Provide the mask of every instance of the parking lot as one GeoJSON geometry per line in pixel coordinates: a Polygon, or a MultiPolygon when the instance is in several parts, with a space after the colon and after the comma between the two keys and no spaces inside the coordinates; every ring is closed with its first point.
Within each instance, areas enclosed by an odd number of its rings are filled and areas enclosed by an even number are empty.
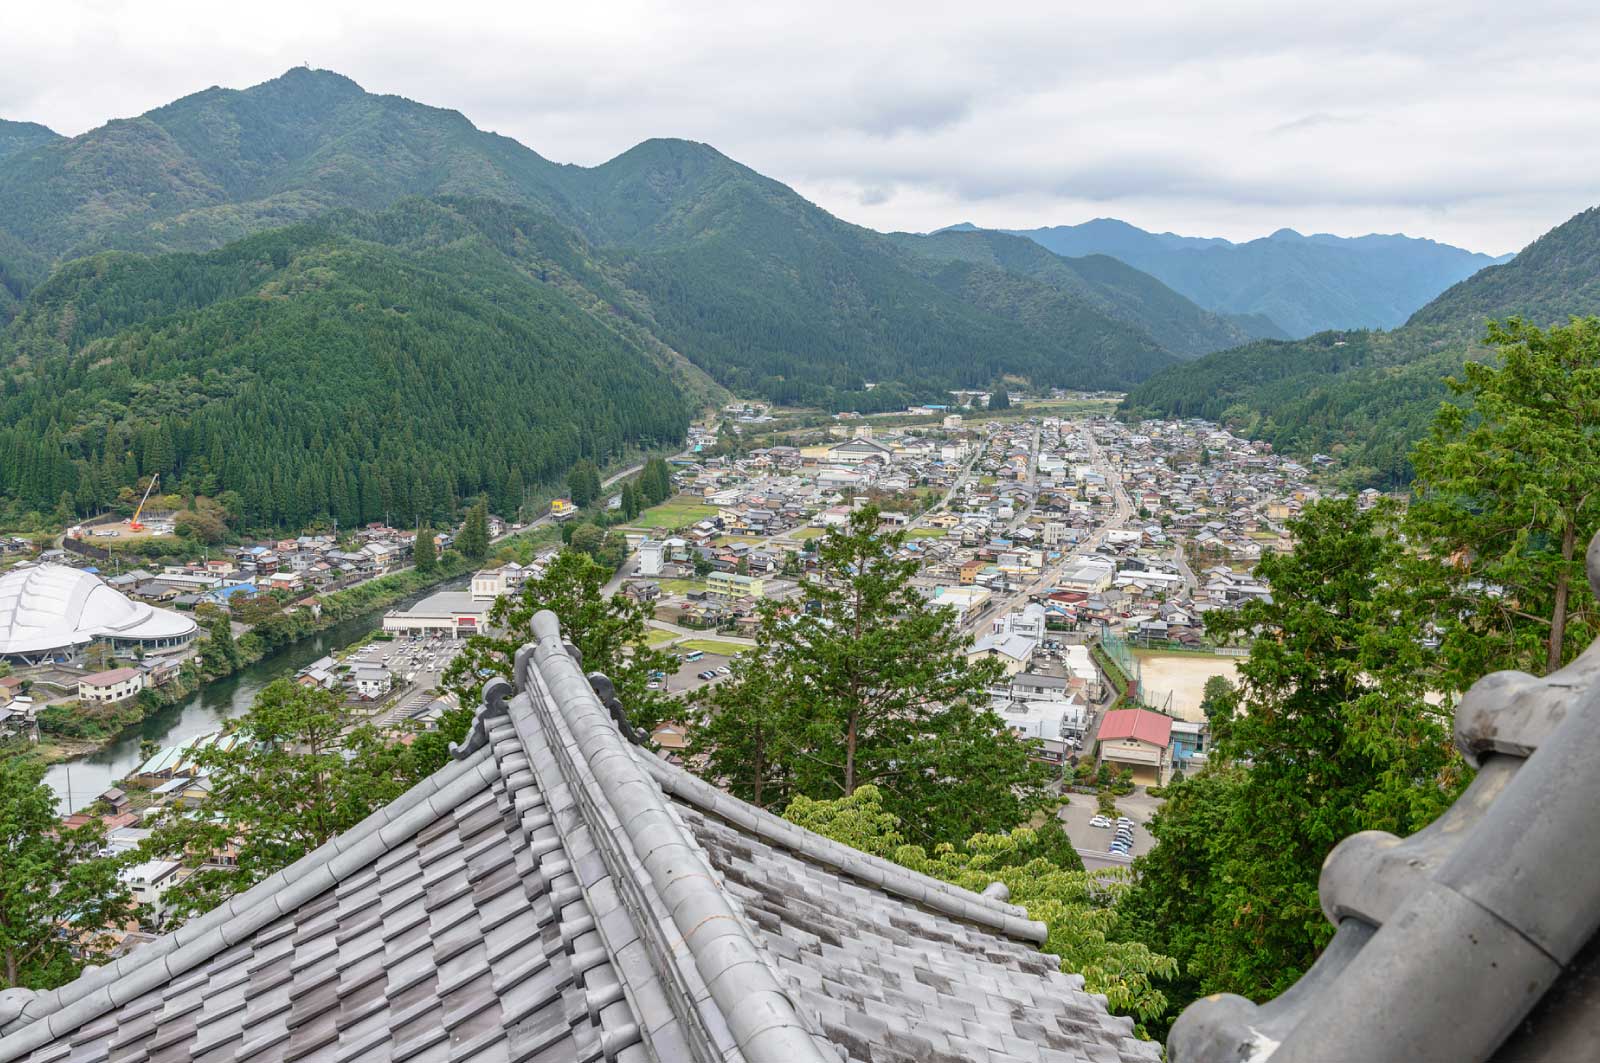
{"type": "Polygon", "coordinates": [[[388,641],[376,640],[360,648],[347,659],[351,665],[380,665],[388,669],[394,679],[390,707],[372,721],[380,726],[395,724],[433,700],[440,678],[458,653],[466,646],[465,641],[451,638],[403,637],[388,641]]]}
{"type": "MultiPolygon", "coordinates": [[[[1090,827],[1090,820],[1097,815],[1097,801],[1095,795],[1070,793],[1068,805],[1057,813],[1076,848],[1105,851],[1113,839],[1114,827],[1090,827]]],[[[1119,813],[1134,821],[1132,855],[1136,857],[1154,848],[1154,840],[1145,826],[1161,802],[1146,795],[1143,787],[1137,787],[1131,796],[1116,799],[1119,813]]]]}
{"type": "Polygon", "coordinates": [[[672,693],[681,693],[693,691],[712,683],[722,681],[725,677],[718,671],[729,666],[731,658],[721,654],[705,653],[692,661],[682,660],[683,651],[667,651],[677,653],[680,658],[679,668],[668,676],[668,691],[672,693]],[[699,674],[710,671],[718,673],[715,679],[701,679],[699,674]]]}

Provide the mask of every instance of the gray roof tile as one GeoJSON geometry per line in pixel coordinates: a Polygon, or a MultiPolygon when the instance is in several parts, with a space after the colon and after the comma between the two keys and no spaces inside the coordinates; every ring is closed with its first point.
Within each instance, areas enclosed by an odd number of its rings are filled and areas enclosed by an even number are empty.
{"type": "Polygon", "coordinates": [[[244,1058],[367,1061],[649,1060],[736,1063],[1034,1060],[1065,1043],[1074,1059],[1153,1060],[1158,1052],[1032,948],[1043,932],[1015,907],[930,880],[801,830],[735,801],[627,744],[544,615],[535,623],[536,645],[518,655],[521,689],[493,683],[460,759],[347,834],[217,911],[70,986],[34,998],[0,1034],[0,1060],[55,1060],[76,1044],[84,1059],[244,1058]]]}

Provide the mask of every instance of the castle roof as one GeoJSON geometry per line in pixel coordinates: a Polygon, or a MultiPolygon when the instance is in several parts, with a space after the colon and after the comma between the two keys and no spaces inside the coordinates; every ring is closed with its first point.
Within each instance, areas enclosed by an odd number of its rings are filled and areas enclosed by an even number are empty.
{"type": "Polygon", "coordinates": [[[629,742],[609,681],[585,675],[549,612],[533,618],[535,641],[517,654],[516,681],[492,680],[471,731],[450,764],[344,835],[180,929],[54,991],[0,993],[0,1061],[122,1058],[187,1059],[748,1061],[755,1063],[926,1061],[1154,1061],[1160,1053],[1039,948],[1046,928],[998,897],[975,894],[825,839],[717,790],[629,742]]]}

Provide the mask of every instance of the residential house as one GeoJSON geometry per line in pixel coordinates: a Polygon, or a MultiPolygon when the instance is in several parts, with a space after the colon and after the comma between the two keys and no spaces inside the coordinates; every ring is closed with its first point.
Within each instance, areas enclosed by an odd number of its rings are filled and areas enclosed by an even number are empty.
{"type": "Polygon", "coordinates": [[[78,691],[80,700],[104,704],[118,702],[134,696],[145,687],[145,675],[140,669],[129,667],[120,667],[83,676],[79,678],[78,691]]]}

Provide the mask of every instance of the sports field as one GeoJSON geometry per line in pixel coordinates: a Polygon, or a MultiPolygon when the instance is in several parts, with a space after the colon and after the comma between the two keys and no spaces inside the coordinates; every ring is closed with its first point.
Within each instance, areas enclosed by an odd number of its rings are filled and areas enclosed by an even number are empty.
{"type": "Polygon", "coordinates": [[[1195,654],[1170,654],[1136,651],[1135,655],[1139,661],[1145,703],[1162,707],[1170,691],[1171,699],[1170,712],[1179,719],[1198,721],[1205,719],[1200,707],[1206,680],[1218,674],[1232,680],[1237,680],[1236,660],[1232,658],[1195,654]]]}

